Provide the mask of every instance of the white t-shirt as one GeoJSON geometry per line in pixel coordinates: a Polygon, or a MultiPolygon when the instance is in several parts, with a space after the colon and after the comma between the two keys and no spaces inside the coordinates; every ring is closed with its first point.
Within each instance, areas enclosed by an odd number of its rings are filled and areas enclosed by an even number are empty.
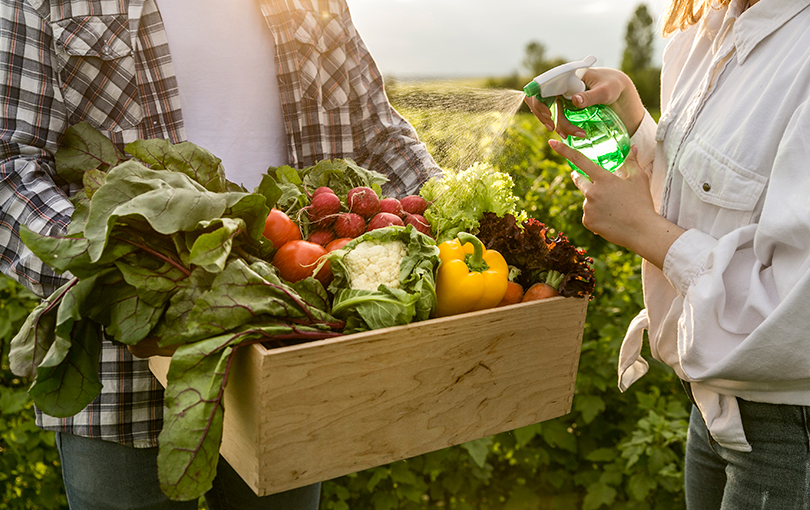
{"type": "Polygon", "coordinates": [[[186,133],[188,140],[208,150],[221,159],[228,179],[244,186],[251,192],[269,167],[287,164],[288,157],[281,105],[276,74],[273,37],[256,0],[231,0],[226,4],[219,0],[159,0],[159,7],[164,23],[177,78],[186,133]]]}

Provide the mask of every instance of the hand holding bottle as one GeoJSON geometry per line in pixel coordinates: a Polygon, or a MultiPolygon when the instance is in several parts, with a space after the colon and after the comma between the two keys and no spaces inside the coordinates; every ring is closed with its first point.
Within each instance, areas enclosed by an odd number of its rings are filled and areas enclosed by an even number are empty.
{"type": "Polygon", "coordinates": [[[631,150],[619,172],[613,173],[605,170],[581,153],[556,140],[550,140],[549,144],[554,151],[573,162],[585,175],[575,171],[571,173],[574,183],[585,197],[582,222],[585,227],[608,241],[631,250],[661,269],[671,244],[684,232],[682,228],[672,223],[656,212],[650,190],[649,175],[638,166],[636,149],[631,150]]]}
{"type": "Polygon", "coordinates": [[[625,126],[630,136],[634,134],[643,120],[646,111],[633,82],[625,73],[614,69],[606,68],[590,68],[583,76],[583,81],[587,87],[585,91],[576,94],[572,97],[572,101],[579,109],[598,104],[608,105],[618,115],[625,126]]]}
{"type": "MultiPolygon", "coordinates": [[[[627,129],[630,136],[634,134],[644,117],[645,109],[632,80],[624,73],[615,69],[603,68],[591,68],[583,75],[582,80],[586,86],[586,90],[573,95],[571,101],[578,109],[598,104],[608,105],[615,111],[627,129]]],[[[532,112],[549,131],[555,131],[564,139],[569,136],[581,137],[585,136],[584,131],[568,122],[564,115],[557,115],[553,116],[549,108],[541,101],[533,96],[524,99],[532,112]],[[557,121],[556,126],[553,120],[556,116],[557,121]]]]}

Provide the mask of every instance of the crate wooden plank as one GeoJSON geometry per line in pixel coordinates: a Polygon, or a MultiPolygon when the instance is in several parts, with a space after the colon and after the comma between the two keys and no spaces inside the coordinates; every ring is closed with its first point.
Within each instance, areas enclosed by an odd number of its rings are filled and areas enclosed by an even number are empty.
{"type": "MultiPolygon", "coordinates": [[[[258,345],[238,350],[226,389],[222,454],[258,495],[271,494],[418,455],[564,415],[571,409],[587,300],[554,298],[546,300],[449,317],[271,350],[258,345]]],[[[169,358],[153,358],[149,364],[164,384],[169,358]]]]}

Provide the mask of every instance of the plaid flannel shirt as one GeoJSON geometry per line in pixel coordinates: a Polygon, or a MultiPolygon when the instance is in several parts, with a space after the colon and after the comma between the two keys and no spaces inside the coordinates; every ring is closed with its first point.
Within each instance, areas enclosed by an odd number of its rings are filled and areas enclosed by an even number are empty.
{"type": "MultiPolygon", "coordinates": [[[[56,175],[53,158],[66,127],[87,120],[121,147],[138,138],[163,138],[175,143],[185,139],[177,87],[164,27],[155,0],[0,0],[0,189],[0,269],[41,296],[47,296],[68,279],[45,266],[19,241],[20,224],[44,234],[59,235],[66,230],[73,208],[68,198],[73,191],[56,175]]],[[[345,0],[260,0],[261,11],[274,35],[276,46],[276,64],[291,166],[301,168],[329,158],[353,158],[358,164],[384,173],[390,180],[385,194],[402,195],[415,192],[425,180],[441,173],[410,125],[388,103],[380,73],[351,20],[345,0]]],[[[101,395],[78,415],[63,420],[36,413],[40,427],[142,447],[155,446],[162,425],[163,392],[144,360],[133,358],[127,350],[104,340],[99,373],[103,384],[101,395]]]]}

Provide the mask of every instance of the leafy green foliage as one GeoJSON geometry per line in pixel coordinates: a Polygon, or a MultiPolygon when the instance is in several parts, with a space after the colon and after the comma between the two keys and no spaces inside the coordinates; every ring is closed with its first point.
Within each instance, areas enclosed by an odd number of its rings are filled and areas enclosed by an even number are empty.
{"type": "Polygon", "coordinates": [[[342,203],[346,203],[347,195],[352,188],[363,186],[370,188],[380,195],[389,179],[381,173],[361,167],[350,159],[321,160],[311,167],[296,169],[289,166],[270,167],[255,191],[264,196],[268,204],[272,204],[296,220],[302,230],[305,239],[313,227],[307,214],[302,214],[302,209],[310,205],[313,191],[320,187],[328,187],[339,197],[342,203]]]}
{"type": "Polygon", "coordinates": [[[115,341],[133,346],[151,334],[163,346],[180,344],[167,377],[166,409],[158,459],[161,490],[173,500],[199,498],[208,489],[215,474],[222,429],[222,396],[233,351],[240,346],[273,338],[319,339],[338,335],[343,323],[331,317],[325,289],[312,278],[294,287],[282,281],[274,267],[259,256],[269,254],[272,247],[262,236],[268,205],[264,195],[245,192],[226,181],[218,158],[191,143],[171,145],[163,140],[142,140],[126,146],[128,152],[142,156],[146,161],[126,160],[87,180],[106,156],[104,136],[83,126],[69,130],[71,142],[84,156],[68,158],[77,167],[61,162],[62,176],[85,184],[78,221],[84,228],[67,237],[49,237],[21,228],[21,238],[36,255],[58,271],[68,271],[75,276],[34,309],[10,343],[9,363],[12,373],[34,380],[28,392],[37,406],[51,416],[72,417],[96,397],[101,390],[98,369],[102,325],[115,341]]]}
{"type": "Polygon", "coordinates": [[[512,190],[514,181],[510,175],[485,164],[476,163],[462,171],[446,170],[443,178],[432,178],[423,184],[420,194],[430,205],[425,212],[425,217],[428,221],[439,243],[455,238],[459,232],[475,231],[482,215],[486,212],[492,212],[499,216],[510,214],[519,215],[512,190]]]}

